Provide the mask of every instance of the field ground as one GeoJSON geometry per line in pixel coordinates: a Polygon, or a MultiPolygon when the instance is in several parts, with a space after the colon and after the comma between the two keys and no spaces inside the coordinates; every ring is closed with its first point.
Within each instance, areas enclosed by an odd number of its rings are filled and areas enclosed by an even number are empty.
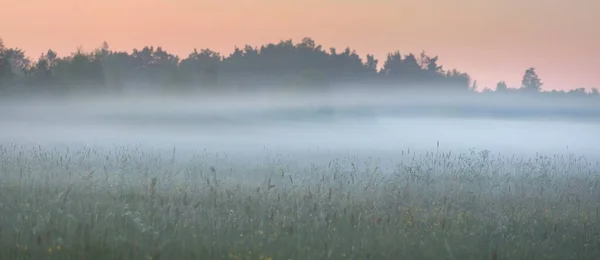
{"type": "Polygon", "coordinates": [[[108,150],[88,148],[67,152],[5,145],[0,148],[0,259],[355,259],[598,259],[600,252],[600,164],[569,154],[518,158],[493,155],[486,151],[458,154],[440,152],[418,153],[408,151],[398,152],[395,167],[380,167],[378,159],[340,158],[326,164],[304,167],[282,158],[270,157],[262,161],[242,162],[226,155],[200,153],[185,160],[178,157],[127,148],[108,150]]]}

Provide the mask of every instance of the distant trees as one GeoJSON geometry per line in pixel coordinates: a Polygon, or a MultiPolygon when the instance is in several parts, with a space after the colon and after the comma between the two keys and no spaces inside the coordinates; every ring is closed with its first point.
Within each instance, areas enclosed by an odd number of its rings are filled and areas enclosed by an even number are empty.
{"type": "MultiPolygon", "coordinates": [[[[193,50],[187,57],[181,58],[160,47],[148,46],[128,52],[113,51],[105,41],[99,48],[87,53],[80,48],[69,56],[60,57],[51,49],[39,55],[36,61],[29,60],[21,49],[6,47],[0,38],[0,90],[11,86],[24,91],[48,91],[58,93],[85,91],[119,93],[125,91],[181,91],[252,90],[256,88],[308,88],[324,90],[333,85],[343,85],[349,83],[370,88],[385,87],[403,90],[413,90],[462,93],[473,92],[478,86],[467,73],[452,69],[446,69],[440,64],[438,56],[430,56],[423,52],[418,55],[393,51],[381,62],[369,53],[363,60],[350,46],[340,51],[334,48],[326,49],[307,36],[298,43],[288,40],[257,46],[235,47],[231,54],[226,55],[207,49],[193,50]]],[[[525,71],[519,92],[540,93],[542,82],[533,67],[525,71]]],[[[495,92],[485,87],[486,92],[513,93],[502,80],[496,86],[495,92]]],[[[588,93],[577,89],[568,93],[599,96],[597,90],[588,93]]]]}

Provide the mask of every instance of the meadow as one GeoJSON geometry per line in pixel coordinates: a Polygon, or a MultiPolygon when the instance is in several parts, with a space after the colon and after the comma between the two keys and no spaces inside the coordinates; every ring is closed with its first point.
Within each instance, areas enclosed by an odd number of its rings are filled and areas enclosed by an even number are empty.
{"type": "Polygon", "coordinates": [[[465,153],[438,150],[418,152],[407,149],[396,152],[391,160],[374,157],[341,156],[324,163],[298,162],[294,158],[276,154],[264,156],[262,160],[244,160],[228,154],[203,151],[182,158],[175,149],[168,153],[137,147],[116,147],[112,148],[86,147],[62,150],[45,147],[22,146],[8,143],[0,146],[0,259],[356,259],[597,259],[600,255],[600,170],[599,162],[572,154],[540,154],[527,158],[475,150],[465,153]]]}

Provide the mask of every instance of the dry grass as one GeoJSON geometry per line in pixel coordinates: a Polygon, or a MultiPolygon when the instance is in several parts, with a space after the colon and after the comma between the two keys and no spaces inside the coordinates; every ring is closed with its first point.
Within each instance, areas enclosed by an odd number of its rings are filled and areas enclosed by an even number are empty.
{"type": "Polygon", "coordinates": [[[339,159],[323,166],[293,167],[293,163],[271,158],[254,164],[245,164],[223,155],[199,154],[183,162],[177,157],[124,148],[107,151],[91,148],[65,152],[51,151],[40,148],[25,149],[15,146],[1,146],[0,154],[0,259],[562,259],[596,259],[600,254],[600,212],[599,165],[571,155],[540,156],[530,159],[494,156],[486,152],[454,155],[438,152],[419,155],[409,151],[398,154],[397,166],[393,169],[379,168],[377,160],[339,159]]]}

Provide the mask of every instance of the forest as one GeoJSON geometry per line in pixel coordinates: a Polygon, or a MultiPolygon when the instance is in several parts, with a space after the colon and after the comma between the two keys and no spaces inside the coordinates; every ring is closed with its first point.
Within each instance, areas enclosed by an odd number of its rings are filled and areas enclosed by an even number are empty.
{"type": "Polygon", "coordinates": [[[128,52],[111,50],[107,42],[87,53],[80,48],[70,55],[61,57],[51,49],[41,55],[34,61],[21,48],[5,46],[0,38],[0,93],[32,93],[61,95],[71,93],[107,93],[111,94],[162,91],[177,93],[220,91],[248,91],[277,89],[282,90],[306,90],[319,91],[335,87],[351,86],[363,89],[383,89],[419,91],[424,92],[466,93],[471,92],[485,93],[542,94],[549,96],[599,97],[598,88],[588,89],[567,87],[569,91],[542,91],[543,83],[533,66],[524,71],[521,86],[509,86],[501,80],[494,88],[487,86],[480,87],[467,72],[442,67],[437,56],[432,57],[423,52],[419,54],[391,51],[382,63],[372,55],[360,56],[350,47],[340,50],[324,47],[308,37],[296,43],[291,40],[283,40],[277,43],[270,43],[257,47],[250,46],[236,47],[228,56],[208,49],[195,49],[186,57],[179,57],[170,53],[162,47],[148,46],[128,52]]]}

